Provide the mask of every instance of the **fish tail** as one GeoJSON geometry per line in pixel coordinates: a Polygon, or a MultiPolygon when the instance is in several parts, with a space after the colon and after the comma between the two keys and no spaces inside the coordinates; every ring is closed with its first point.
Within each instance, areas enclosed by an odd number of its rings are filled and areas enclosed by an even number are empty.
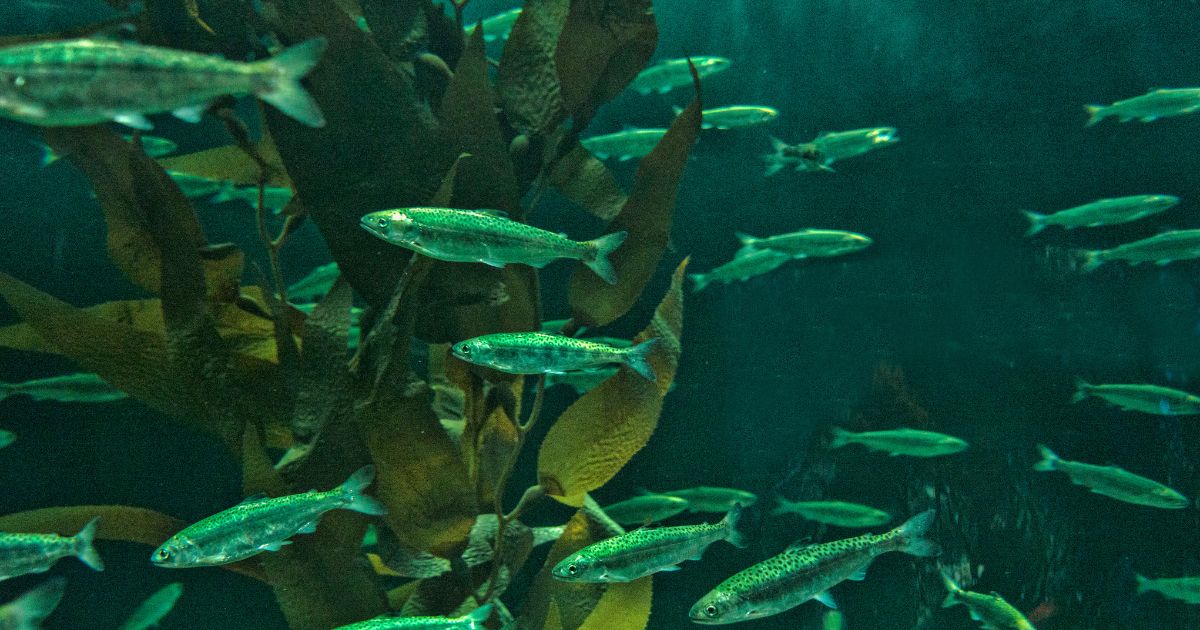
{"type": "Polygon", "coordinates": [[[627,231],[618,231],[587,242],[594,247],[595,252],[592,258],[584,261],[587,266],[602,279],[609,284],[617,284],[616,272],[609,259],[609,255],[624,243],[628,235],[627,231]]]}
{"type": "Polygon", "coordinates": [[[1029,220],[1030,226],[1024,235],[1027,237],[1036,235],[1047,227],[1046,219],[1046,215],[1037,213],[1029,210],[1021,210],[1022,214],[1029,220]]]}
{"type": "Polygon", "coordinates": [[[854,435],[852,432],[848,431],[841,427],[837,426],[833,426],[831,429],[832,433],[832,438],[828,448],[832,449],[841,447],[851,443],[851,440],[854,435]]]}
{"type": "Polygon", "coordinates": [[[722,524],[726,531],[726,536],[725,540],[737,548],[745,548],[747,544],[742,533],[738,528],[739,522],[743,513],[743,509],[741,503],[735,503],[733,508],[723,517],[722,524]]]}
{"type": "Polygon", "coordinates": [[[97,516],[87,523],[82,530],[73,537],[75,544],[75,555],[82,562],[91,568],[97,571],[103,571],[105,567],[103,562],[100,556],[93,546],[93,542],[95,537],[99,519],[97,516]]]}
{"type": "Polygon", "coordinates": [[[648,360],[650,354],[655,346],[661,341],[656,337],[647,340],[627,350],[624,355],[625,365],[636,372],[644,378],[652,382],[657,382],[655,370],[648,360]]]}
{"type": "Polygon", "coordinates": [[[941,572],[942,580],[947,591],[947,594],[942,603],[942,608],[947,608],[955,605],[961,603],[958,596],[962,591],[961,587],[951,576],[946,568],[942,567],[941,572]]]}
{"type": "Polygon", "coordinates": [[[220,189],[209,199],[209,202],[215,204],[223,203],[235,200],[236,196],[235,185],[229,180],[222,182],[220,189]]]}
{"type": "Polygon", "coordinates": [[[367,496],[361,493],[374,481],[375,473],[375,467],[371,465],[366,465],[356,471],[339,488],[345,502],[342,508],[370,515],[385,515],[387,511],[386,507],[375,498],[367,496]]]}
{"type": "Polygon", "coordinates": [[[275,75],[257,95],[287,115],[304,124],[313,127],[322,127],[325,123],[325,119],[317,103],[298,81],[306,75],[315,67],[327,47],[327,39],[318,36],[290,47],[263,63],[275,75]]]}
{"type": "Polygon", "coordinates": [[[1137,582],[1137,594],[1141,594],[1152,591],[1153,589],[1151,585],[1152,580],[1140,574],[1134,574],[1137,582]]]}
{"type": "Polygon", "coordinates": [[[65,592],[66,579],[62,577],[55,577],[26,592],[5,607],[9,624],[3,627],[19,630],[35,630],[41,627],[42,621],[52,613],[60,602],[65,592]]]}
{"type": "Polygon", "coordinates": [[[911,555],[922,557],[928,557],[935,556],[941,553],[941,548],[939,544],[926,537],[935,520],[935,511],[931,509],[914,516],[894,530],[902,542],[900,550],[911,555]]]}
{"type": "Polygon", "coordinates": [[[1090,127],[1096,124],[1105,118],[1108,114],[1105,107],[1100,105],[1089,104],[1084,106],[1085,112],[1089,115],[1089,119],[1085,125],[1085,127],[1090,127]]]}
{"type": "Polygon", "coordinates": [[[62,157],[56,153],[52,147],[46,143],[30,139],[30,143],[40,151],[41,155],[39,162],[40,168],[45,168],[58,161],[62,157]]]}
{"type": "Polygon", "coordinates": [[[739,231],[735,231],[735,236],[743,246],[752,248],[759,239],[758,238],[739,231]]]}
{"type": "Polygon", "coordinates": [[[1077,403],[1082,401],[1088,397],[1090,388],[1093,386],[1080,377],[1076,377],[1075,382],[1076,391],[1072,397],[1072,402],[1077,403]]]}
{"type": "Polygon", "coordinates": [[[1050,449],[1044,445],[1038,444],[1037,447],[1042,458],[1043,459],[1033,465],[1033,470],[1040,472],[1052,471],[1056,469],[1056,465],[1060,458],[1050,449]]]}
{"type": "Polygon", "coordinates": [[[1081,270],[1085,273],[1091,272],[1098,268],[1105,262],[1103,250],[1083,250],[1081,253],[1082,261],[1081,270]]]}
{"type": "Polygon", "coordinates": [[[490,603],[481,606],[466,615],[461,619],[467,623],[466,628],[472,630],[483,628],[483,624],[491,615],[494,605],[490,603]]]}
{"type": "Polygon", "coordinates": [[[694,284],[693,291],[698,292],[706,288],[711,281],[709,274],[699,274],[687,274],[694,284]]]}
{"type": "Polygon", "coordinates": [[[791,513],[791,502],[781,495],[776,495],[776,505],[769,514],[772,516],[777,516],[791,513]]]}

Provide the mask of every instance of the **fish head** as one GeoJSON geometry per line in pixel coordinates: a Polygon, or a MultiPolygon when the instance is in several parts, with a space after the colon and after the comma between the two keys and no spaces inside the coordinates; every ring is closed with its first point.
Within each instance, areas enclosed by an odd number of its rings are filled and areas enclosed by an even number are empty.
{"type": "Polygon", "coordinates": [[[367,231],[384,240],[391,242],[410,242],[415,239],[417,228],[415,222],[411,216],[402,210],[383,210],[365,214],[360,221],[360,225],[367,231]]]}
{"type": "Polygon", "coordinates": [[[1178,197],[1170,195],[1163,195],[1158,194],[1148,196],[1146,199],[1147,204],[1155,208],[1169,208],[1178,204],[1180,200],[1178,197]]]}
{"type": "Polygon", "coordinates": [[[495,349],[491,343],[485,338],[481,337],[478,337],[457,343],[452,346],[452,354],[456,357],[466,362],[481,365],[490,365],[495,356],[495,349]]]}
{"type": "Polygon", "coordinates": [[[761,107],[756,109],[753,117],[755,122],[762,124],[768,123],[776,119],[779,114],[778,110],[768,107],[761,107]]]}
{"type": "Polygon", "coordinates": [[[762,615],[756,614],[756,610],[743,610],[741,599],[735,594],[718,588],[710,592],[694,604],[688,613],[690,620],[698,624],[711,625],[729,624],[755,618],[762,615]]]}
{"type": "Polygon", "coordinates": [[[176,536],[169,539],[156,549],[151,556],[151,561],[154,565],[166,568],[179,568],[193,566],[198,555],[193,542],[187,538],[176,536]]]}
{"type": "Polygon", "coordinates": [[[561,560],[552,570],[552,574],[557,580],[572,582],[591,582],[604,581],[607,572],[601,563],[597,562],[595,558],[579,551],[561,560]]]}
{"type": "Polygon", "coordinates": [[[692,57],[691,60],[700,75],[704,76],[717,73],[726,69],[731,65],[731,61],[727,58],[715,56],[700,56],[698,57],[692,57]]]}
{"type": "Polygon", "coordinates": [[[896,128],[885,127],[883,128],[877,128],[873,129],[867,134],[873,144],[891,144],[899,141],[896,128]]]}
{"type": "Polygon", "coordinates": [[[1185,508],[1190,504],[1189,499],[1171,488],[1163,487],[1154,490],[1152,494],[1166,505],[1177,508],[1185,508]]]}

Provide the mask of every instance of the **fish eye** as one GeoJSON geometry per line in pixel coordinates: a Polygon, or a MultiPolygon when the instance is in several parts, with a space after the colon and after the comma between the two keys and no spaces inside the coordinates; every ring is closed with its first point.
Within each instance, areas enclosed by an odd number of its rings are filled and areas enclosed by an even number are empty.
{"type": "Polygon", "coordinates": [[[160,561],[165,561],[169,559],[171,555],[170,551],[166,549],[158,549],[155,554],[155,560],[160,561]]]}
{"type": "Polygon", "coordinates": [[[705,614],[711,617],[717,615],[717,608],[713,605],[708,605],[704,610],[705,614]]]}
{"type": "Polygon", "coordinates": [[[567,568],[567,573],[571,575],[575,575],[578,573],[578,569],[577,565],[573,564],[569,564],[567,568]]]}
{"type": "Polygon", "coordinates": [[[377,222],[377,226],[380,228],[387,228],[389,223],[388,219],[386,218],[380,218],[377,222]]]}
{"type": "Polygon", "coordinates": [[[462,344],[459,348],[459,352],[464,355],[469,355],[471,351],[470,346],[466,344],[462,344]]]}

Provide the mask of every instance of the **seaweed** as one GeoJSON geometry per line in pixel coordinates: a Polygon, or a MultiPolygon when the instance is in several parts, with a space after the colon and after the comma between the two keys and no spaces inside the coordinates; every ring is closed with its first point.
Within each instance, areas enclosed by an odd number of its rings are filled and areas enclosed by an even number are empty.
{"type": "MultiPolygon", "coordinates": [[[[493,209],[529,222],[548,185],[630,238],[612,257],[620,282],[609,288],[589,273],[575,272],[568,289],[574,319],[565,330],[616,322],[640,299],[665,254],[679,181],[700,126],[699,81],[695,98],[640,167],[630,195],[577,140],[597,110],[623,90],[652,56],[659,32],[648,0],[529,0],[493,74],[480,29],[466,36],[459,0],[450,16],[428,0],[333,2],[329,0],[266,0],[258,12],[242,1],[151,0],[136,21],[139,40],[205,51],[262,52],[262,40],[288,44],[321,35],[329,50],[304,83],[327,117],[324,128],[305,128],[270,108],[260,108],[261,124],[240,120],[226,102],[211,107],[235,141],[227,146],[155,161],[105,127],[50,129],[46,139],[90,180],[107,223],[108,253],[117,270],[151,297],[77,307],[0,273],[0,295],[23,321],[0,330],[0,347],[63,355],[191,430],[218,437],[242,468],[244,493],[277,496],[336,485],[366,463],[378,471],[370,493],[389,509],[381,518],[336,510],[322,518],[317,530],[280,550],[227,567],[268,583],[292,628],[327,628],[383,614],[460,614],[487,602],[497,604],[498,618],[532,629],[643,628],[647,622],[653,590],[650,578],[623,585],[570,584],[552,579],[549,567],[583,545],[623,531],[588,496],[616,476],[653,435],[680,358],[685,260],[679,263],[653,316],[634,341],[659,340],[651,356],[655,382],[624,369],[551,419],[542,377],[506,375],[453,359],[446,344],[487,332],[536,330],[541,322],[542,288],[536,269],[440,262],[385,243],[359,228],[359,217],[372,210],[419,205],[493,209]],[[246,185],[292,187],[297,195],[280,232],[269,234],[260,201],[258,231],[271,268],[248,273],[239,247],[208,242],[196,213],[168,174],[168,169],[246,185]],[[280,253],[302,220],[314,223],[343,275],[307,316],[288,304],[280,253]],[[553,422],[538,448],[536,475],[515,505],[506,505],[510,483],[528,473],[516,466],[543,417],[553,422]],[[520,519],[546,495],[579,509],[562,529],[532,528],[520,519]],[[555,541],[542,567],[526,567],[535,543],[555,541]],[[360,339],[352,339],[351,304],[365,303],[360,339]],[[518,572],[537,570],[528,589],[509,594],[518,572]],[[375,549],[362,548],[368,523],[378,532],[375,549]]],[[[101,513],[101,535],[157,545],[184,523],[149,510],[120,506],[79,506],[0,517],[0,527],[68,531],[101,513]]]]}

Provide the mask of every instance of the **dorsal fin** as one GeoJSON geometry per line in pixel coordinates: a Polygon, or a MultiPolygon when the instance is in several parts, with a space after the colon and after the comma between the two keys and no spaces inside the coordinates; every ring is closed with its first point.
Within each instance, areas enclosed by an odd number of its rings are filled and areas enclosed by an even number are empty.
{"type": "Polygon", "coordinates": [[[469,211],[471,212],[482,215],[507,219],[511,216],[505,211],[494,209],[474,209],[469,211]]]}
{"type": "Polygon", "coordinates": [[[802,549],[813,545],[812,538],[811,536],[807,536],[793,541],[787,548],[788,551],[802,549]]]}
{"type": "Polygon", "coordinates": [[[252,502],[263,500],[268,498],[268,495],[264,493],[259,493],[254,495],[247,497],[236,505],[240,505],[252,502]]]}

